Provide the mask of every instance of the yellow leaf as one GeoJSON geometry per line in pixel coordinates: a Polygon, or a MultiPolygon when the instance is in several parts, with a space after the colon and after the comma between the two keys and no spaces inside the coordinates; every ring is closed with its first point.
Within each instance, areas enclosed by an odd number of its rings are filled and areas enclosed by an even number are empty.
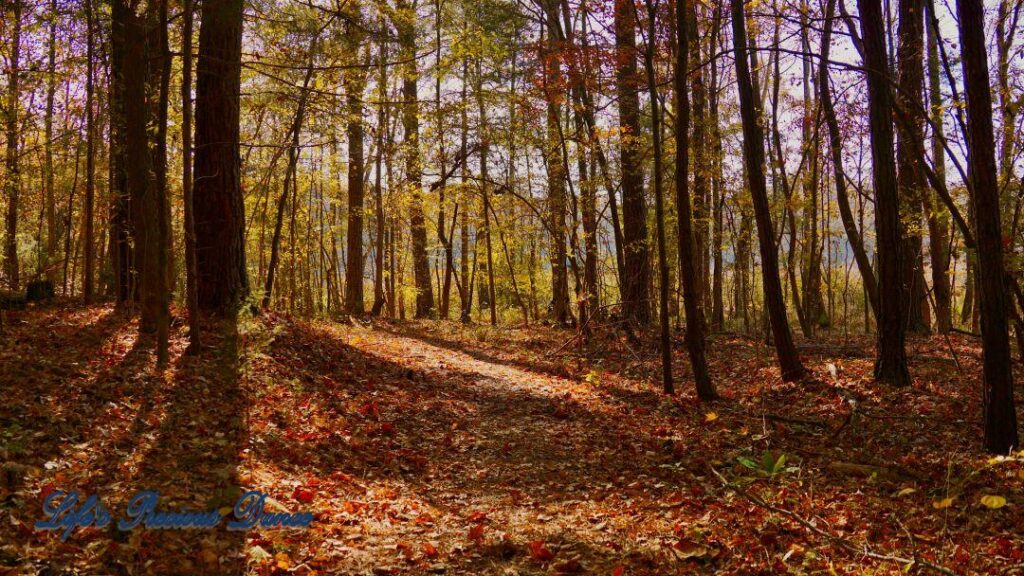
{"type": "Polygon", "coordinates": [[[280,552],[274,556],[277,567],[283,570],[289,569],[291,565],[289,556],[283,552],[280,552]]]}
{"type": "Polygon", "coordinates": [[[945,509],[950,507],[954,501],[954,497],[948,497],[941,500],[937,500],[932,503],[933,508],[938,509],[945,509]]]}
{"type": "Polygon", "coordinates": [[[1004,507],[1007,503],[1006,498],[1001,496],[995,495],[986,495],[981,498],[981,503],[988,508],[993,509],[998,509],[1004,507]]]}
{"type": "Polygon", "coordinates": [[[897,497],[901,497],[912,494],[916,492],[916,489],[907,487],[901,490],[897,493],[897,497]]]}
{"type": "Polygon", "coordinates": [[[718,414],[715,412],[709,412],[705,414],[705,422],[710,422],[714,421],[718,419],[718,414]]]}

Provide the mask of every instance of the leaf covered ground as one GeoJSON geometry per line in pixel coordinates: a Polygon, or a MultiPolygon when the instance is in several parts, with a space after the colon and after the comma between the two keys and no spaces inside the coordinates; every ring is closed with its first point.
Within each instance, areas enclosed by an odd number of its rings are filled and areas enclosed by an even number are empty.
{"type": "Polygon", "coordinates": [[[898,391],[871,382],[872,339],[838,333],[800,344],[811,375],[801,383],[782,384],[770,348],[751,336],[713,335],[709,343],[711,369],[723,401],[697,403],[680,342],[675,358],[678,394],[670,398],[658,393],[657,351],[602,332],[585,345],[567,331],[537,326],[498,329],[441,322],[346,324],[307,321],[272,315],[206,324],[207,348],[198,356],[184,355],[184,328],[174,328],[171,368],[155,372],[150,342],[138,339],[135,325],[108,307],[52,307],[9,313],[0,344],[0,574],[648,574],[894,574],[908,571],[992,574],[1024,572],[1024,453],[993,459],[981,453],[980,354],[977,340],[963,336],[910,339],[908,353],[915,385],[898,391]],[[162,510],[231,507],[243,489],[267,492],[274,511],[312,510],[317,516],[309,531],[248,531],[78,530],[63,543],[57,533],[34,531],[44,497],[57,489],[96,494],[116,515],[139,489],[160,490],[162,510]]]}

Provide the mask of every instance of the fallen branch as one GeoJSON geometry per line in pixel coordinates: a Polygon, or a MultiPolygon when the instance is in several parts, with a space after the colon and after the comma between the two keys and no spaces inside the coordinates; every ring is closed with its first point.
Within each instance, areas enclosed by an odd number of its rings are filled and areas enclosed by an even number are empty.
{"type": "Polygon", "coordinates": [[[877,560],[899,563],[907,567],[919,566],[937,573],[953,576],[957,576],[956,572],[948,568],[922,560],[905,558],[898,556],[883,554],[871,551],[867,545],[858,545],[851,541],[823,530],[794,512],[775,506],[756,496],[724,478],[715,468],[709,466],[712,472],[718,479],[723,486],[732,490],[748,501],[762,508],[789,518],[802,526],[809,531],[832,542],[847,551],[877,560]]]}

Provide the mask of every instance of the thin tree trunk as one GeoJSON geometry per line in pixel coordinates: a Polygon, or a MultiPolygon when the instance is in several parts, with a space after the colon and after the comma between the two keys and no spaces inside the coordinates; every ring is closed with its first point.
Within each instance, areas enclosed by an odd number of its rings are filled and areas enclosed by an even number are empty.
{"type": "Polygon", "coordinates": [[[196,353],[202,348],[197,286],[195,224],[193,211],[194,207],[192,184],[192,59],[194,8],[193,0],[184,0],[182,38],[182,82],[181,86],[182,108],[182,126],[181,130],[182,148],[182,176],[185,256],[186,268],[186,305],[189,318],[189,352],[196,353]]]}
{"type": "Polygon", "coordinates": [[[827,0],[824,27],[822,38],[822,57],[820,61],[818,85],[822,110],[829,134],[829,146],[833,171],[837,202],[842,222],[863,282],[871,309],[877,316],[878,302],[878,292],[877,281],[850,206],[846,175],[843,167],[842,146],[842,139],[832,99],[829,76],[828,63],[831,46],[832,30],[836,0],[827,0]]]}
{"type": "MultiPolygon", "coordinates": [[[[952,324],[952,302],[949,275],[949,240],[950,218],[948,209],[936,199],[931,191],[922,191],[929,232],[929,249],[931,264],[932,288],[935,304],[936,328],[938,333],[945,334],[950,331],[952,324]]],[[[932,134],[931,143],[933,171],[945,187],[945,155],[944,146],[942,101],[937,43],[932,26],[926,26],[928,92],[930,101],[932,134]]],[[[931,3],[927,2],[925,7],[926,11],[931,10],[931,3]]]]}
{"type": "Polygon", "coordinates": [[[902,251],[898,192],[893,154],[893,107],[890,89],[883,20],[880,0],[857,0],[860,11],[868,94],[873,186],[875,194],[875,222],[879,265],[877,322],[878,326],[877,353],[874,374],[877,380],[896,386],[910,385],[905,352],[905,320],[900,297],[903,278],[902,251]]]}
{"type": "MultiPolygon", "coordinates": [[[[676,25],[677,41],[674,85],[676,100],[676,151],[675,174],[677,214],[678,251],[680,262],[680,272],[686,318],[686,344],[691,363],[698,397],[702,400],[713,400],[718,396],[710,377],[705,354],[705,327],[698,261],[700,257],[694,250],[702,245],[694,240],[693,219],[689,186],[689,147],[690,111],[689,90],[687,84],[690,51],[696,47],[696,42],[691,45],[690,33],[696,31],[696,16],[691,0],[676,0],[676,25]],[[688,17],[694,20],[692,28],[687,22],[688,17]]],[[[694,144],[698,151],[695,172],[695,191],[698,196],[705,192],[696,182],[705,182],[704,141],[704,116],[702,112],[697,115],[696,135],[694,144]]],[[[695,72],[693,80],[693,94],[702,94],[697,106],[704,107],[702,80],[695,72]]],[[[653,80],[653,73],[649,72],[649,78],[653,80]]],[[[653,33],[648,41],[653,43],[653,33]]]]}
{"type": "Polygon", "coordinates": [[[795,381],[802,377],[804,371],[790,332],[778,269],[778,256],[773,232],[764,173],[764,141],[759,118],[759,107],[755,99],[755,89],[751,80],[750,67],[756,68],[756,53],[747,49],[747,34],[743,0],[731,0],[731,7],[736,69],[744,138],[743,143],[745,165],[757,223],[765,303],[770,321],[783,381],[795,381]]]}
{"type": "Polygon", "coordinates": [[[663,392],[667,394],[674,394],[670,332],[669,304],[669,269],[667,253],[665,226],[665,213],[663,196],[662,145],[660,110],[654,64],[657,36],[655,0],[645,0],[648,22],[647,44],[645,52],[645,66],[651,110],[652,134],[653,138],[655,214],[659,272],[659,313],[660,333],[659,346],[661,355],[663,392]]]}

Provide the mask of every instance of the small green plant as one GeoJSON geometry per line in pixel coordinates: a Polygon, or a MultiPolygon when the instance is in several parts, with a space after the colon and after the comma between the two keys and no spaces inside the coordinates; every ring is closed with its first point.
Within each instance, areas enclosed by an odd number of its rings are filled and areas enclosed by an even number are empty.
{"type": "Polygon", "coordinates": [[[783,473],[798,471],[798,468],[793,466],[786,466],[787,456],[784,454],[775,454],[771,451],[765,449],[759,461],[747,456],[739,456],[737,459],[741,465],[754,471],[763,477],[772,478],[783,473]]]}

